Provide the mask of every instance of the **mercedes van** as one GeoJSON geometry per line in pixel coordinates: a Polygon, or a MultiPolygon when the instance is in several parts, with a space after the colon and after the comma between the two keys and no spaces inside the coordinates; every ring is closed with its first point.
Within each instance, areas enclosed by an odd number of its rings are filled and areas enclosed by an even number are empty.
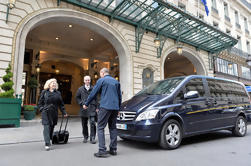
{"type": "Polygon", "coordinates": [[[247,118],[251,113],[249,109],[250,103],[250,98],[243,84],[235,81],[219,78],[195,75],[170,78],[156,82],[147,87],[142,90],[129,100],[123,103],[117,118],[117,123],[118,135],[123,139],[127,139],[148,142],[155,142],[165,149],[174,149],[178,147],[184,137],[206,133],[218,130],[231,130],[234,135],[241,137],[245,136],[247,131],[247,118]]]}

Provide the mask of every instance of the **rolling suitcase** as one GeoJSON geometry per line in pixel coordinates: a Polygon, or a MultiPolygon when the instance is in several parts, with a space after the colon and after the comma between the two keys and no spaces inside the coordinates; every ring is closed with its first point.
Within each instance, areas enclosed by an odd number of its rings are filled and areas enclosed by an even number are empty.
{"type": "Polygon", "coordinates": [[[69,136],[69,132],[66,130],[68,122],[68,116],[66,119],[65,129],[63,130],[61,130],[64,119],[64,117],[62,117],[61,123],[59,131],[57,131],[53,132],[52,140],[52,144],[66,144],[68,141],[69,136]]]}

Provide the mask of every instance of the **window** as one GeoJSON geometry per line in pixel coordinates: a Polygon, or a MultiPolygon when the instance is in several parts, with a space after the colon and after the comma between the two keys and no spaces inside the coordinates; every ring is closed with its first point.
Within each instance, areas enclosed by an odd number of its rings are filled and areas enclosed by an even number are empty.
{"type": "Polygon", "coordinates": [[[185,77],[174,77],[176,78],[171,78],[163,80],[164,81],[159,81],[152,84],[142,90],[138,93],[135,95],[157,95],[161,94],[161,95],[165,94],[167,95],[171,94],[174,90],[180,83],[185,77]]]}
{"type": "Polygon", "coordinates": [[[217,99],[218,102],[223,99],[224,101],[224,99],[222,98],[227,97],[227,90],[228,89],[224,88],[224,82],[222,80],[208,79],[207,80],[209,89],[211,97],[215,97],[213,98],[217,99]]]}
{"type": "Polygon", "coordinates": [[[198,91],[200,97],[201,97],[205,96],[205,92],[202,79],[200,78],[195,78],[197,79],[192,79],[187,83],[185,87],[186,91],[186,93],[190,91],[198,91]]]}
{"type": "Polygon", "coordinates": [[[247,18],[244,17],[244,22],[245,30],[248,30],[248,27],[247,18]]]}
{"type": "Polygon", "coordinates": [[[236,76],[238,76],[237,64],[231,62],[218,58],[217,59],[217,71],[220,72],[236,76]]]}
{"type": "Polygon", "coordinates": [[[241,67],[242,73],[242,77],[247,79],[251,79],[251,77],[250,68],[244,67],[243,66],[241,67]]]}
{"type": "Polygon", "coordinates": [[[224,2],[224,10],[225,16],[229,17],[228,6],[228,4],[224,2]]]}
{"type": "Polygon", "coordinates": [[[237,36],[238,43],[237,44],[237,48],[241,50],[242,50],[241,37],[239,36],[237,36]]]}
{"type": "Polygon", "coordinates": [[[247,53],[250,54],[251,54],[250,47],[250,42],[248,40],[246,43],[247,49],[247,53]]]}
{"type": "Polygon", "coordinates": [[[216,0],[212,0],[212,8],[211,6],[212,11],[218,14],[218,12],[216,4],[216,0]]]}
{"type": "Polygon", "coordinates": [[[212,0],[212,7],[215,9],[217,9],[216,2],[216,0],[212,0]]]}
{"type": "Polygon", "coordinates": [[[235,13],[235,19],[236,27],[240,29],[239,18],[238,12],[236,10],[235,13]]]}

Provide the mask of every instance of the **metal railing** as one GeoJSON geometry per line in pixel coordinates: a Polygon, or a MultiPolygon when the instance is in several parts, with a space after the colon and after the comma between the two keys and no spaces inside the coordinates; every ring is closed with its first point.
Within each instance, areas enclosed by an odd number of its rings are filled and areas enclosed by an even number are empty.
{"type": "Polygon", "coordinates": [[[251,4],[246,1],[248,0],[241,0],[241,1],[244,5],[250,9],[251,9],[251,4]]]}
{"type": "Polygon", "coordinates": [[[247,59],[249,54],[248,53],[241,50],[235,47],[234,47],[230,49],[229,52],[230,53],[244,58],[247,59]]]}

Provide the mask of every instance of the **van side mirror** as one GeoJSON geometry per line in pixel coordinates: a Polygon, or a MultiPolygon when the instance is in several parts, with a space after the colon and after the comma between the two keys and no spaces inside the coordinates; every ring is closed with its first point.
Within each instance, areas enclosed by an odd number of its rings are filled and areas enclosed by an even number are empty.
{"type": "Polygon", "coordinates": [[[199,95],[198,91],[190,91],[184,94],[184,99],[188,99],[197,98],[199,97],[199,95]]]}

